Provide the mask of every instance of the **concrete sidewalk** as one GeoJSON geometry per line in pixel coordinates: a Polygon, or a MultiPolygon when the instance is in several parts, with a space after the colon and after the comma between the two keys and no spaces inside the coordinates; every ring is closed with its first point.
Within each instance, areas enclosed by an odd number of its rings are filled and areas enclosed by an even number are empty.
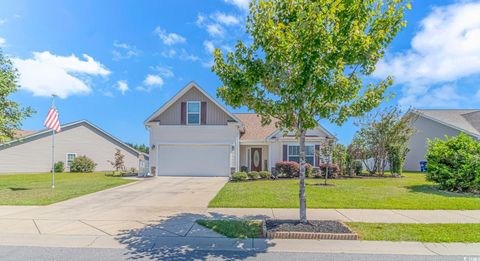
{"type": "MultiPolygon", "coordinates": [[[[480,210],[394,210],[372,209],[307,209],[307,217],[312,220],[338,220],[346,222],[390,223],[480,223],[480,210]]],[[[207,212],[231,216],[235,216],[241,218],[251,218],[260,217],[276,219],[298,219],[299,213],[299,209],[257,208],[209,208],[207,212]]]]}
{"type": "Polygon", "coordinates": [[[234,251],[245,252],[249,251],[262,252],[290,252],[313,253],[335,253],[368,254],[411,255],[468,256],[480,256],[480,243],[437,243],[403,242],[369,241],[328,240],[254,239],[233,239],[222,237],[188,236],[144,236],[132,237],[122,242],[122,237],[106,236],[81,236],[41,235],[3,234],[0,238],[0,245],[15,246],[54,247],[85,248],[97,248],[124,249],[137,255],[145,256],[159,252],[171,257],[181,253],[192,251],[234,251]]]}

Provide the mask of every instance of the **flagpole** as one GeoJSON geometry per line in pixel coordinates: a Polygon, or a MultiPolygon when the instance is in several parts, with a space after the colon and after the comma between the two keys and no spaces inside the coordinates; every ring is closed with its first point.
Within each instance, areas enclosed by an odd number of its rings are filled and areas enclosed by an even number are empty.
{"type": "MultiPolygon", "coordinates": [[[[52,179],[51,188],[54,189],[55,187],[55,172],[54,165],[55,157],[54,159],[55,139],[55,129],[52,129],[52,179]]],[[[51,108],[55,109],[55,103],[54,98],[55,100],[55,96],[56,95],[52,94],[52,103],[51,108]]]]}

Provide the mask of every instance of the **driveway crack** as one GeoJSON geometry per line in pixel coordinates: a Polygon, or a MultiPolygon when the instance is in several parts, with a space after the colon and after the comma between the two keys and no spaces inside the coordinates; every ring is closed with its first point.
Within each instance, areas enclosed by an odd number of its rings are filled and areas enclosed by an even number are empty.
{"type": "Polygon", "coordinates": [[[424,243],[421,244],[429,251],[435,254],[436,255],[440,255],[440,254],[436,252],[431,249],[424,243]]]}
{"type": "Polygon", "coordinates": [[[81,220],[77,220],[80,222],[86,225],[99,231],[107,235],[112,236],[113,236],[112,234],[108,233],[105,231],[96,227],[81,220]]]}
{"type": "Polygon", "coordinates": [[[37,230],[40,235],[42,234],[35,220],[33,218],[32,220],[37,230]]]}

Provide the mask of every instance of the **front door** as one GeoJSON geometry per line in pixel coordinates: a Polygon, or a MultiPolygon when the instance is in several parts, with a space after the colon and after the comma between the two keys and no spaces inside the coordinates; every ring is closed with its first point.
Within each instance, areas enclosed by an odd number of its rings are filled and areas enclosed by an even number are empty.
{"type": "Polygon", "coordinates": [[[251,148],[251,171],[261,171],[262,169],[262,149],[260,148],[251,148]]]}

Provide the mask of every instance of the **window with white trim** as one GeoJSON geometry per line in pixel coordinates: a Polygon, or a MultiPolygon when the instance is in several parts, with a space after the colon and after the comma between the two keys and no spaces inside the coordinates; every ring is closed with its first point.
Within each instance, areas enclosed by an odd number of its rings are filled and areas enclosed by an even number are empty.
{"type": "MultiPolygon", "coordinates": [[[[290,161],[300,162],[300,150],[299,145],[288,145],[288,155],[287,160],[290,161]]],[[[306,163],[308,163],[312,165],[315,165],[315,146],[313,145],[306,145],[305,148],[305,153],[306,163]]]]}
{"type": "Polygon", "coordinates": [[[188,101],[187,104],[187,124],[198,125],[200,124],[200,112],[201,110],[200,101],[188,101]]]}
{"type": "Polygon", "coordinates": [[[75,159],[77,155],[76,153],[67,153],[66,156],[66,164],[69,168],[71,165],[71,164],[75,159]]]}

